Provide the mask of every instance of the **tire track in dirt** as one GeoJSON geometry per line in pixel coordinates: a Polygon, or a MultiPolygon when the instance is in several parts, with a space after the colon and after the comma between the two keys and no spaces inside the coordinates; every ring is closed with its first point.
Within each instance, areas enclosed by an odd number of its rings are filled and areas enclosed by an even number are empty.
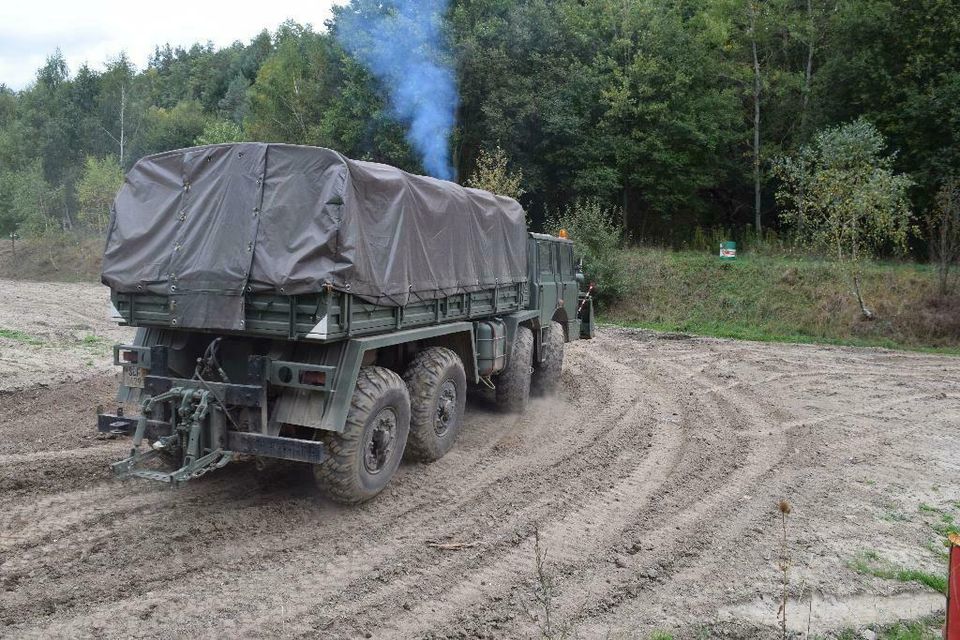
{"type": "MultiPolygon", "coordinates": [[[[550,464],[552,464],[556,461],[551,460],[550,462],[549,460],[550,464]]],[[[597,391],[602,391],[599,389],[597,389],[597,391]]]]}
{"type": "MultiPolygon", "coordinates": [[[[639,480],[646,476],[648,481],[645,489],[651,493],[657,485],[653,474],[648,473],[648,468],[642,467],[618,485],[611,485],[613,489],[603,493],[585,508],[552,522],[553,529],[547,530],[545,537],[561,541],[561,548],[570,552],[562,554],[565,559],[582,556],[584,551],[576,544],[564,544],[563,540],[576,540],[586,538],[604,525],[617,533],[616,518],[613,514],[624,510],[615,504],[620,502],[629,503],[628,499],[635,491],[623,491],[624,486],[639,484],[639,480]],[[569,534],[564,536],[559,533],[565,531],[569,534]],[[602,523],[595,527],[590,523],[602,523]]],[[[516,567],[532,564],[532,543],[527,539],[519,549],[508,552],[506,560],[491,557],[491,551],[486,553],[486,562],[477,574],[468,574],[465,579],[460,576],[460,585],[451,596],[448,584],[436,590],[442,592],[445,600],[455,603],[455,608],[462,609],[465,600],[483,595],[496,599],[504,596],[491,594],[498,589],[494,586],[483,589],[481,585],[497,585],[506,574],[516,575],[516,567]],[[490,563],[496,560],[491,568],[490,563]]],[[[428,605],[412,609],[409,617],[416,619],[421,626],[428,628],[436,626],[444,615],[443,606],[431,599],[428,605]],[[425,610],[427,607],[431,610],[429,616],[425,610]]],[[[383,614],[387,601],[376,603],[372,608],[383,614]]],[[[423,585],[423,575],[418,573],[408,580],[423,585]]],[[[632,371],[617,371],[619,377],[636,377],[632,371]]],[[[401,626],[400,635],[414,632],[409,628],[401,626]]],[[[434,573],[446,573],[446,567],[439,567],[434,573]]],[[[645,462],[649,463],[654,459],[649,457],[645,462]]]]}
{"type": "MultiPolygon", "coordinates": [[[[765,481],[763,477],[773,474],[772,470],[784,455],[771,457],[759,455],[756,462],[747,466],[753,468],[742,474],[744,478],[726,487],[720,496],[714,495],[709,497],[709,506],[705,501],[696,506],[685,514],[679,525],[674,525],[673,529],[690,530],[696,523],[696,511],[703,512],[708,509],[714,509],[733,499],[747,486],[765,481]]],[[[723,397],[728,388],[721,389],[715,386],[710,388],[704,395],[720,393],[721,397],[725,404],[737,407],[736,411],[742,413],[746,407],[762,407],[762,403],[741,394],[734,397],[723,397]]],[[[602,589],[602,584],[611,582],[602,572],[592,571],[593,585],[585,585],[581,582],[575,583],[570,589],[578,594],[587,593],[596,593],[602,589]]],[[[924,395],[917,395],[898,400],[881,407],[875,407],[870,411],[859,412],[863,414],[883,412],[892,406],[906,402],[914,402],[928,398],[924,395]]],[[[783,442],[784,436],[789,437],[792,428],[799,425],[784,423],[782,415],[779,420],[781,427],[774,448],[786,449],[783,442]]],[[[768,423],[769,419],[764,412],[748,408],[746,412],[752,414],[749,424],[755,425],[768,423]]],[[[733,529],[732,534],[737,537],[745,526],[749,526],[749,522],[758,519],[749,513],[743,520],[743,526],[733,529]]],[[[655,538],[663,536],[670,529],[668,525],[650,534],[655,538]]],[[[650,545],[650,549],[660,551],[660,555],[670,555],[670,551],[659,546],[650,545]]],[[[612,605],[608,599],[600,601],[601,609],[607,609],[612,605]]],[[[635,586],[636,580],[632,578],[628,581],[630,591],[635,586]]],[[[729,527],[725,527],[725,537],[729,538],[731,534],[729,527]]],[[[701,386],[708,386],[710,381],[701,379],[701,386]]],[[[687,554],[700,561],[699,554],[687,554]]],[[[691,492],[696,493],[697,487],[693,487],[691,492]]],[[[575,611],[576,607],[566,607],[575,611]]],[[[689,544],[688,536],[684,543],[689,544]]]]}
{"type": "MultiPolygon", "coordinates": [[[[317,501],[295,471],[262,481],[249,475],[249,465],[234,465],[175,492],[78,473],[86,466],[109,458],[123,442],[63,443],[49,461],[41,454],[53,441],[32,444],[28,433],[0,461],[44,472],[66,467],[64,490],[43,482],[34,493],[0,492],[0,509],[9,507],[19,521],[0,521],[0,635],[27,637],[218,635],[304,637],[405,637],[524,636],[539,632],[526,613],[533,603],[533,527],[538,526],[556,582],[555,619],[592,636],[616,629],[645,630],[666,619],[682,626],[712,618],[721,604],[746,601],[773,580],[762,554],[778,492],[831,501],[830,475],[845,472],[847,449],[875,445],[878,437],[906,439],[916,427],[917,407],[927,406],[931,447],[956,442],[940,435],[957,411],[957,384],[937,377],[958,378],[960,362],[927,356],[892,357],[866,351],[852,372],[845,371],[846,350],[705,340],[661,340],[636,332],[604,330],[593,343],[573,343],[564,373],[564,400],[538,401],[524,417],[508,419],[473,405],[460,443],[446,458],[431,465],[404,465],[394,483],[377,501],[352,510],[317,501]],[[428,538],[480,543],[460,551],[440,551],[424,545],[428,538]],[[797,449],[823,452],[817,460],[797,461],[797,449]],[[737,579],[715,584],[731,564],[738,567],[737,579]],[[834,432],[848,439],[841,448],[831,445],[834,432]]],[[[861,485],[843,489],[862,501],[873,490],[861,485]]],[[[842,509],[819,505],[819,512],[843,519],[842,509]]],[[[904,458],[896,469],[907,475],[918,463],[904,458]]],[[[846,580],[833,589],[863,588],[863,581],[846,580]]],[[[868,464],[890,464],[889,454],[875,455],[868,464]]],[[[815,566],[830,574],[828,559],[815,566]]]]}
{"type": "MultiPolygon", "coordinates": [[[[629,623],[640,618],[664,620],[671,608],[676,610],[678,601],[688,608],[684,612],[696,619],[708,621],[717,613],[710,607],[701,607],[702,598],[698,597],[703,584],[727,573],[730,564],[714,560],[726,548],[734,547],[752,532],[777,529],[770,522],[776,500],[780,497],[803,491],[805,485],[813,482],[794,469],[780,467],[797,449],[795,444],[810,444],[802,438],[813,427],[827,422],[859,417],[883,415],[892,408],[947,397],[941,393],[908,394],[861,410],[850,410],[810,419],[789,420],[792,416],[776,409],[778,420],[766,422],[764,406],[773,407],[770,398],[762,398],[760,389],[753,389],[754,385],[709,386],[710,380],[699,380],[707,388],[706,395],[719,394],[730,405],[753,415],[752,422],[772,424],[780,453],[755,468],[744,484],[728,486],[695,506],[690,511],[721,510],[743,491],[766,494],[765,501],[754,500],[734,518],[726,515],[722,531],[698,526],[692,514],[683,514],[675,528],[682,531],[706,531],[692,540],[686,535],[675,537],[673,550],[654,545],[650,548],[657,557],[678,558],[669,571],[659,573],[655,591],[642,586],[644,574],[630,576],[607,588],[607,597],[585,616],[576,617],[577,627],[589,635],[617,633],[638,634],[642,630],[629,623]],[[674,584],[688,586],[676,588],[674,584]]],[[[667,525],[651,532],[641,528],[637,533],[657,539],[670,531],[667,525]]],[[[772,569],[764,582],[771,583],[778,573],[772,569]]],[[[915,428],[902,423],[901,430],[907,432],[915,428]]],[[[662,561],[654,561],[652,565],[663,565],[662,561]]],[[[643,631],[648,632],[653,628],[648,625],[643,631]]],[[[677,521],[667,518],[670,525],[677,521]]],[[[750,638],[759,632],[752,630],[750,638]]],[[[776,617],[771,615],[771,625],[776,617]]]]}
{"type": "MultiPolygon", "coordinates": [[[[714,424],[728,424],[734,427],[733,439],[741,448],[741,457],[732,461],[729,467],[718,467],[720,478],[710,478],[704,469],[694,468],[675,478],[676,484],[669,495],[676,507],[659,509],[652,513],[640,513],[631,530],[632,536],[645,542],[645,553],[641,561],[616,574],[613,579],[585,573],[584,580],[564,587],[564,592],[585,592],[593,594],[594,605],[585,607],[579,617],[568,621],[583,626],[598,617],[607,618],[623,604],[649,590],[640,586],[651,583],[643,578],[651,570],[656,571],[657,584],[673,581],[677,572],[691,565],[704,566],[705,547],[718,544],[733,544],[743,536],[744,530],[756,520],[759,511],[770,506],[758,504],[754,509],[733,509],[737,515],[726,519],[722,531],[710,527],[709,522],[718,511],[728,510],[748,493],[754,493],[768,475],[774,475],[786,453],[784,444],[787,429],[778,428],[770,416],[777,409],[766,405],[746,389],[712,389],[699,397],[701,402],[712,399],[701,407],[714,417],[714,424]],[[699,498],[690,502],[691,495],[699,498]]],[[[693,599],[686,601],[692,616],[704,616],[693,599]]],[[[709,385],[711,380],[699,376],[694,379],[702,386],[709,385]]],[[[664,363],[667,368],[679,373],[675,365],[664,363]]],[[[699,577],[707,575],[698,567],[699,577]]],[[[567,605],[566,610],[578,610],[567,605]]]]}
{"type": "MultiPolygon", "coordinates": [[[[698,439],[696,434],[687,433],[682,436],[682,456],[650,484],[646,499],[631,503],[629,508],[606,514],[604,536],[570,537],[558,557],[548,539],[544,545],[563,577],[556,594],[558,608],[589,616],[592,609],[602,610],[611,606],[611,598],[621,586],[622,574],[628,574],[627,584],[636,585],[635,573],[651,567],[621,556],[613,567],[605,557],[611,547],[621,547],[620,539],[625,529],[638,520],[645,521],[647,512],[656,510],[659,518],[668,522],[644,536],[647,554],[671,554],[681,539],[688,539],[692,525],[716,506],[716,495],[694,506],[680,511],[678,516],[669,513],[670,484],[678,480],[694,493],[705,485],[719,481],[728,494],[737,493],[742,485],[768,468],[770,458],[753,450],[746,453],[745,460],[732,451],[716,465],[690,454],[698,439]],[[688,487],[690,478],[696,478],[696,485],[688,487]]],[[[731,410],[722,402],[713,407],[694,399],[683,409],[682,414],[693,416],[704,411],[710,412],[717,421],[731,410]]],[[[479,611],[467,611],[453,628],[471,619],[483,619],[481,606],[479,611]]],[[[521,626],[507,633],[535,633],[536,629],[521,626]]],[[[533,552],[531,543],[526,556],[528,566],[532,564],[533,552]]],[[[740,429],[754,426],[758,422],[755,417],[748,424],[738,425],[740,429]]],[[[668,376],[669,366],[661,378],[672,380],[677,376],[668,376]]],[[[495,612],[489,626],[494,626],[499,617],[495,612]]],[[[681,449],[681,439],[677,437],[677,450],[681,449]]],[[[638,468],[640,478],[645,469],[638,468]]]]}

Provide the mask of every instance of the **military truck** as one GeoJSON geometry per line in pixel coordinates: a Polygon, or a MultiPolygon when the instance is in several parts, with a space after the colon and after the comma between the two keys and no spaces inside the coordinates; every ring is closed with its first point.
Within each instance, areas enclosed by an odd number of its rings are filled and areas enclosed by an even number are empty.
{"type": "Polygon", "coordinates": [[[404,456],[429,463],[451,450],[462,427],[467,390],[484,390],[504,411],[524,411],[531,393],[550,394],[559,384],[565,342],[594,335],[592,299],[581,290],[571,239],[527,232],[524,210],[512,199],[374,163],[351,160],[329,149],[277,144],[244,143],[197,147],[144,157],[130,170],[114,203],[103,260],[102,282],[110,287],[115,321],[138,328],[134,344],[114,346],[114,363],[121,368],[117,412],[98,416],[99,431],[134,436],[130,456],[112,465],[117,476],[143,478],[176,485],[240,459],[295,461],[311,465],[319,488],[335,501],[356,504],[374,497],[386,486],[404,456]],[[132,404],[140,415],[123,412],[132,404]]]}

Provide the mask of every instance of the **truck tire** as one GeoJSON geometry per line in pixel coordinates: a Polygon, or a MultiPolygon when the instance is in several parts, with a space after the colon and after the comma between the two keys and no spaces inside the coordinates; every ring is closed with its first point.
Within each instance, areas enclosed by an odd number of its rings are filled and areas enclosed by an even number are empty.
{"type": "Polygon", "coordinates": [[[564,331],[560,322],[552,322],[545,333],[541,346],[544,358],[534,369],[531,382],[533,393],[537,395],[548,395],[554,393],[559,385],[563,362],[564,350],[564,331]]]}
{"type": "Polygon", "coordinates": [[[411,420],[406,452],[409,459],[427,462],[438,460],[451,449],[457,438],[462,426],[466,397],[466,378],[462,362],[456,353],[444,347],[431,347],[419,352],[409,366],[404,377],[409,392],[411,405],[411,420]]]}
{"type": "Polygon", "coordinates": [[[387,485],[399,465],[407,440],[410,421],[410,403],[407,388],[400,376],[385,367],[370,366],[361,368],[348,413],[343,433],[327,433],[324,437],[328,458],[323,462],[314,466],[314,475],[320,490],[332,500],[344,504],[358,504],[374,497],[387,485]]]}
{"type": "Polygon", "coordinates": [[[525,409],[528,402],[530,393],[533,349],[533,333],[528,327],[518,326],[516,335],[507,366],[495,379],[495,395],[497,405],[506,412],[521,412],[525,409]]]}

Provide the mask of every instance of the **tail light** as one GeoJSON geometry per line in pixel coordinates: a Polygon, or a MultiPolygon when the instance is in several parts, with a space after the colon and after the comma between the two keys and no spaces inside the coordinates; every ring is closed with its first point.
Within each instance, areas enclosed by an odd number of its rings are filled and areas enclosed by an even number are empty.
{"type": "Polygon", "coordinates": [[[321,386],[325,385],[326,379],[326,373],[321,371],[301,371],[300,376],[300,383],[306,385],[321,386]]]}
{"type": "Polygon", "coordinates": [[[139,360],[139,356],[138,352],[134,351],[122,351],[120,355],[122,360],[129,363],[137,363],[139,360]]]}

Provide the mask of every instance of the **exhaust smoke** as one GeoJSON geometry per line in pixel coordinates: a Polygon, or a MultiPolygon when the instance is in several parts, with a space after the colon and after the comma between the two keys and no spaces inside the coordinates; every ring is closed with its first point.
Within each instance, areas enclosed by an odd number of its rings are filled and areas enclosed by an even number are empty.
{"type": "Polygon", "coordinates": [[[337,20],[336,36],[341,45],[355,58],[367,67],[387,88],[393,116],[407,125],[407,138],[420,157],[425,171],[433,177],[449,180],[455,178],[449,146],[458,100],[458,93],[449,53],[443,41],[441,21],[447,8],[447,0],[392,0],[374,6],[363,2],[360,11],[348,6],[337,20]]]}

